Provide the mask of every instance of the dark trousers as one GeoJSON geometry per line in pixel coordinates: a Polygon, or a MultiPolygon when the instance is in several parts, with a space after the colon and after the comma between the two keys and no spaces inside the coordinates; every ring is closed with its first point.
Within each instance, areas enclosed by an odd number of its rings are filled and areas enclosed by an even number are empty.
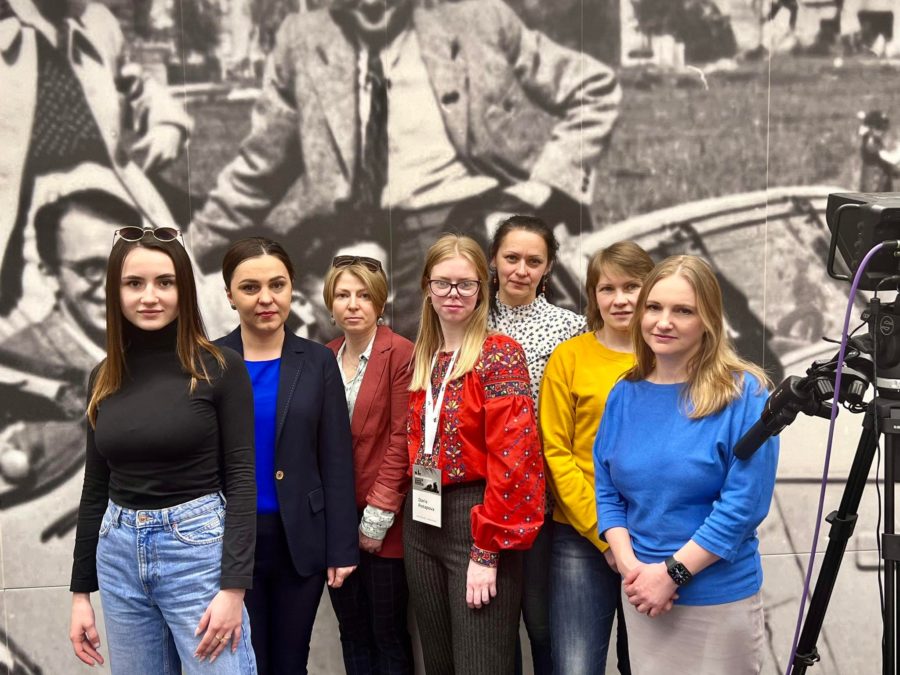
{"type": "Polygon", "coordinates": [[[631,675],[631,670],[627,632],[625,624],[625,620],[623,602],[620,594],[617,605],[617,609],[616,620],[617,624],[616,645],[617,666],[618,670],[621,675],[631,675]]]}
{"type": "Polygon", "coordinates": [[[309,576],[301,576],[295,571],[279,514],[259,514],[257,518],[257,537],[252,590],[246,593],[245,602],[250,618],[252,643],[256,656],[259,675],[306,674],[310,641],[315,617],[326,579],[326,571],[309,576]]]}
{"type": "Polygon", "coordinates": [[[360,564],[339,589],[329,588],[330,597],[339,625],[344,664],[348,675],[407,675],[413,672],[411,641],[407,628],[407,607],[409,596],[403,558],[383,558],[360,550],[360,564]]]}
{"type": "Polygon", "coordinates": [[[484,486],[484,482],[445,487],[442,499],[442,528],[436,528],[412,520],[412,499],[408,499],[404,524],[404,558],[412,602],[420,632],[425,668],[427,675],[511,675],[514,671],[514,654],[521,605],[522,559],[519,551],[501,551],[497,577],[497,596],[480,609],[469,609],[466,604],[466,576],[472,539],[470,520],[471,507],[483,502],[484,486]]]}
{"type": "MultiPolygon", "coordinates": [[[[544,523],[531,548],[523,552],[523,572],[522,613],[530,644],[534,675],[552,675],[552,656],[551,649],[549,575],[551,559],[552,534],[554,523],[548,514],[544,523]]],[[[517,644],[516,673],[520,675],[523,671],[521,644],[517,644]]]]}

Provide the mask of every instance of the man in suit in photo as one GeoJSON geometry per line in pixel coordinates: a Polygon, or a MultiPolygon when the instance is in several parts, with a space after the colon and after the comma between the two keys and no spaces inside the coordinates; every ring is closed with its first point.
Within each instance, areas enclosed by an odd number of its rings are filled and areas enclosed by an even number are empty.
{"type": "MultiPolygon", "coordinates": [[[[11,315],[22,297],[26,267],[34,264],[33,235],[25,226],[28,214],[34,207],[31,197],[42,177],[72,170],[88,162],[113,172],[149,225],[172,225],[174,220],[167,205],[145,173],[173,161],[183,148],[193,125],[182,104],[170,95],[165,86],[126,58],[127,43],[116,18],[103,3],[84,0],[0,0],[0,115],[0,275],[0,316],[11,315]],[[125,143],[129,129],[137,132],[141,139],[129,149],[125,143]],[[146,152],[141,167],[131,159],[134,152],[146,152]]],[[[22,303],[28,311],[31,299],[25,294],[22,303]]]]}
{"type": "Polygon", "coordinates": [[[0,493],[4,507],[32,499],[48,490],[79,469],[84,457],[84,413],[88,374],[105,356],[105,284],[107,260],[115,229],[129,225],[141,226],[141,217],[112,179],[111,191],[73,186],[73,192],[55,195],[35,210],[36,246],[44,273],[58,286],[56,303],[48,314],[0,342],[0,398],[4,403],[0,424],[0,493]]]}
{"type": "Polygon", "coordinates": [[[352,231],[359,226],[378,226],[389,234],[394,300],[392,324],[409,337],[415,330],[421,297],[417,291],[424,250],[445,230],[460,231],[486,242],[489,216],[499,212],[531,212],[574,229],[589,227],[587,208],[593,198],[596,168],[616,120],[621,93],[612,70],[587,55],[558,45],[539,32],[528,28],[502,0],[464,0],[427,8],[413,7],[413,0],[334,0],[330,8],[289,16],[281,25],[252,118],[252,127],[236,158],[222,170],[203,210],[194,218],[191,242],[202,268],[212,270],[230,240],[262,225],[276,205],[280,212],[268,222],[275,236],[303,251],[322,231],[352,231]]]}

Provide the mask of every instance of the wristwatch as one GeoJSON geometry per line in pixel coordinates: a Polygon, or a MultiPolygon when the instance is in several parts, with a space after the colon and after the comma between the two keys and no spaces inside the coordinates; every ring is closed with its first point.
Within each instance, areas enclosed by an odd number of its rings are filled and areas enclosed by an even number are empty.
{"type": "Polygon", "coordinates": [[[686,584],[692,579],[693,575],[685,566],[685,565],[675,559],[674,556],[669,556],[665,562],[668,573],[677,586],[682,586],[686,584]]]}

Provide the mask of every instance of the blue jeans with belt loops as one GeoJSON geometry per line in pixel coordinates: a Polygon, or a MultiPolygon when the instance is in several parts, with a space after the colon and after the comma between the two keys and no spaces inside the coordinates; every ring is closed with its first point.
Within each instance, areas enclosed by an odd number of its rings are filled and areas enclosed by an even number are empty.
{"type": "Polygon", "coordinates": [[[123,508],[110,501],[101,524],[97,553],[97,570],[106,631],[110,668],[114,675],[255,675],[257,671],[251,641],[248,613],[243,609],[242,632],[237,651],[232,654],[230,641],[214,662],[196,660],[194,653],[203,636],[193,634],[208,605],[219,590],[225,510],[224,498],[218,494],[211,494],[171,507],[158,510],[135,510],[123,508]]]}
{"type": "MultiPolygon", "coordinates": [[[[550,571],[550,612],[553,670],[555,675],[603,675],[606,671],[607,652],[621,588],[621,577],[608,566],[603,554],[587,539],[570,526],[562,523],[554,523],[550,571]]],[[[620,661],[620,672],[625,672],[620,661]]]]}

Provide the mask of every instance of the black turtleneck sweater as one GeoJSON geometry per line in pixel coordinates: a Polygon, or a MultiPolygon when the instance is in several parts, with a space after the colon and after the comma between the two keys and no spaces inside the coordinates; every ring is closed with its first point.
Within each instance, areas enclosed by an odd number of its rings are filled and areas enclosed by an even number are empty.
{"type": "Polygon", "coordinates": [[[100,403],[94,430],[88,424],[85,475],[79,511],[70,591],[89,592],[97,590],[96,553],[100,526],[108,500],[128,509],[163,509],[221,490],[227,499],[220,588],[251,588],[255,541],[256,491],[254,468],[253,388],[241,357],[231,349],[221,348],[225,358],[224,370],[209,353],[202,356],[212,382],[198,380],[194,393],[189,392],[190,376],[183,372],[176,351],[177,321],[158,331],[142,331],[125,321],[126,370],[120,390],[100,403]]]}

